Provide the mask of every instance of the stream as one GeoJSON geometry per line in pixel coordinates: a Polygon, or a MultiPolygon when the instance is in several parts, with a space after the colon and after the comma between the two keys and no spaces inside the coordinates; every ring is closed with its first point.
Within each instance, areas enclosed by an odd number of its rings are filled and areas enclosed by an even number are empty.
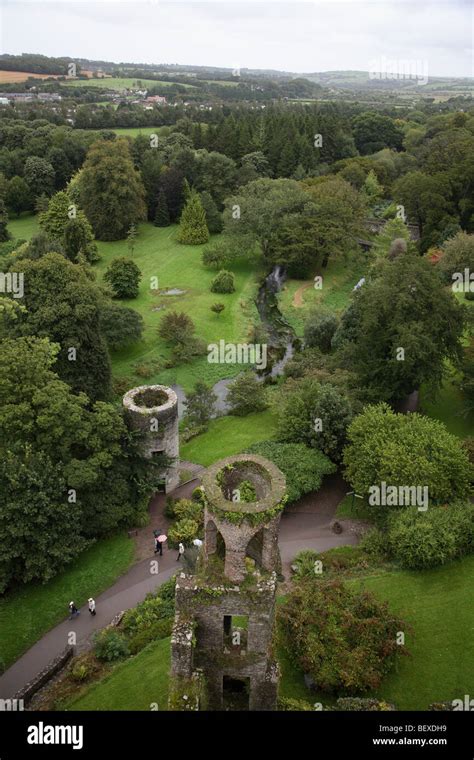
{"type": "MultiPolygon", "coordinates": [[[[285,364],[293,356],[295,336],[294,331],[282,315],[278,307],[277,293],[281,290],[287,274],[282,266],[276,265],[266,277],[259,289],[256,301],[257,308],[262,324],[268,333],[267,352],[267,369],[259,371],[255,370],[257,378],[263,382],[267,378],[275,378],[282,374],[285,364]]],[[[234,381],[236,376],[219,380],[212,388],[217,397],[216,408],[216,417],[229,412],[226,400],[229,384],[234,381]]],[[[171,386],[178,396],[179,419],[183,417],[185,410],[184,403],[186,399],[186,395],[182,386],[176,384],[171,386]]]]}

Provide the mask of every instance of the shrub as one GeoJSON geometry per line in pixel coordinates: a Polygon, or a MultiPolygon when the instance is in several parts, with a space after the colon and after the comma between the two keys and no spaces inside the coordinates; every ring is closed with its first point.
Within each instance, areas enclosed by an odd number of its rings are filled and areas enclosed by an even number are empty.
{"type": "Polygon", "coordinates": [[[199,525],[195,520],[189,519],[183,519],[178,521],[168,529],[168,542],[171,547],[175,547],[181,542],[184,544],[190,543],[198,536],[199,530],[199,525]]]}
{"type": "Polygon", "coordinates": [[[235,291],[234,274],[226,270],[221,270],[212,281],[210,288],[211,292],[218,293],[231,293],[235,291]]]}
{"type": "Polygon", "coordinates": [[[173,626],[174,618],[171,617],[166,619],[158,621],[149,627],[142,629],[130,638],[129,643],[129,648],[132,655],[136,654],[153,641],[170,636],[173,626]]]}
{"type": "Polygon", "coordinates": [[[167,518],[172,519],[176,518],[175,517],[175,512],[174,510],[175,500],[172,496],[168,495],[167,497],[166,495],[164,514],[167,518]]]}
{"type": "Polygon", "coordinates": [[[357,591],[339,582],[320,583],[308,580],[298,582],[278,611],[279,633],[283,644],[298,667],[313,678],[316,688],[326,691],[343,689],[352,694],[379,687],[384,675],[389,671],[400,648],[396,642],[397,631],[407,630],[408,625],[390,613],[386,604],[379,601],[370,593],[357,591]]]}
{"type": "Polygon", "coordinates": [[[304,700],[300,699],[291,698],[279,697],[277,707],[277,711],[312,711],[313,709],[312,705],[304,700]]]}
{"type": "Polygon", "coordinates": [[[238,485],[237,489],[239,493],[239,501],[247,503],[250,502],[254,502],[257,500],[257,496],[255,488],[253,484],[248,480],[242,480],[238,485]]]}
{"type": "Polygon", "coordinates": [[[135,262],[125,257],[116,257],[111,263],[104,275],[104,280],[110,284],[116,298],[136,298],[139,291],[139,282],[141,278],[141,272],[135,262]]]}
{"type": "Polygon", "coordinates": [[[180,499],[175,502],[174,509],[174,513],[176,518],[181,521],[184,520],[191,520],[195,522],[200,526],[203,526],[204,514],[204,509],[201,501],[185,499],[180,499]]]}
{"type": "Polygon", "coordinates": [[[72,666],[69,671],[68,676],[70,679],[76,682],[84,682],[97,674],[101,670],[101,666],[92,652],[87,652],[74,658],[72,662],[72,666]]]}
{"type": "Polygon", "coordinates": [[[315,577],[315,562],[320,559],[318,552],[309,549],[300,551],[295,557],[291,567],[296,576],[300,578],[307,577],[315,577]]]}
{"type": "Polygon", "coordinates": [[[449,433],[443,423],[417,414],[396,414],[385,402],[377,405],[365,406],[363,412],[354,418],[348,430],[348,444],[344,450],[345,476],[357,494],[365,495],[370,493],[370,488],[383,482],[395,486],[422,486],[428,488],[430,504],[444,503],[450,499],[462,498],[471,493],[470,483],[473,470],[467,454],[457,437],[449,433]]]}
{"type": "Polygon", "coordinates": [[[467,452],[471,465],[474,464],[474,437],[467,437],[462,441],[462,445],[466,452],[467,452]]]}
{"type": "Polygon", "coordinates": [[[299,578],[316,578],[327,577],[327,573],[346,571],[358,569],[366,569],[371,563],[371,557],[367,551],[360,544],[357,546],[347,546],[335,547],[324,552],[319,553],[312,550],[303,550],[298,553],[293,561],[292,568],[295,574],[299,578]],[[315,561],[321,562],[321,567],[322,573],[316,571],[315,561]]]}
{"type": "Polygon", "coordinates": [[[316,347],[325,352],[331,351],[331,342],[334,334],[337,328],[338,322],[336,315],[332,312],[325,312],[319,311],[311,314],[305,324],[304,331],[304,336],[305,344],[310,347],[316,347]]]}
{"type": "Polygon", "coordinates": [[[199,501],[204,502],[204,491],[202,487],[203,486],[197,486],[193,491],[191,495],[191,498],[195,501],[199,501]]]}
{"type": "Polygon", "coordinates": [[[123,634],[113,628],[107,628],[98,632],[94,637],[94,651],[96,656],[99,660],[108,662],[129,656],[129,649],[127,641],[123,634]]]}
{"type": "Polygon", "coordinates": [[[147,595],[144,601],[140,603],[135,607],[126,611],[122,621],[122,626],[123,630],[129,637],[133,637],[142,631],[151,629],[159,622],[166,621],[173,617],[175,605],[174,600],[174,586],[175,582],[174,578],[161,586],[156,593],[147,595]]]}
{"type": "Polygon", "coordinates": [[[434,507],[423,513],[410,507],[392,515],[389,525],[389,543],[393,557],[404,567],[411,569],[424,569],[441,565],[474,549],[474,507],[470,504],[457,504],[446,507],[434,507]]]}
{"type": "Polygon", "coordinates": [[[361,698],[354,697],[350,698],[339,698],[336,702],[336,710],[347,711],[395,711],[395,706],[382,700],[378,700],[373,698],[361,698]]]}
{"type": "Polygon", "coordinates": [[[365,551],[369,555],[382,560],[389,552],[389,544],[387,534],[375,528],[372,528],[363,535],[359,544],[359,547],[365,551]]]}
{"type": "Polygon", "coordinates": [[[207,248],[203,251],[201,259],[204,267],[212,269],[221,270],[228,260],[228,257],[226,249],[221,243],[207,248]]]}
{"type": "Polygon", "coordinates": [[[321,383],[309,376],[300,380],[287,382],[283,387],[279,412],[277,438],[283,442],[304,443],[311,447],[319,449],[333,461],[339,461],[345,440],[347,428],[352,418],[352,409],[350,401],[344,393],[336,387],[328,383],[321,383]]]}
{"type": "Polygon", "coordinates": [[[266,390],[263,384],[258,381],[253,372],[247,371],[239,375],[228,387],[227,402],[231,414],[238,416],[245,416],[252,412],[261,411],[266,408],[267,404],[266,397],[266,390]]]}
{"type": "Polygon", "coordinates": [[[246,452],[263,455],[279,467],[286,477],[286,491],[289,504],[295,501],[305,494],[319,489],[325,475],[335,472],[336,466],[319,450],[310,448],[301,443],[281,443],[270,441],[264,441],[250,447],[246,452]]]}

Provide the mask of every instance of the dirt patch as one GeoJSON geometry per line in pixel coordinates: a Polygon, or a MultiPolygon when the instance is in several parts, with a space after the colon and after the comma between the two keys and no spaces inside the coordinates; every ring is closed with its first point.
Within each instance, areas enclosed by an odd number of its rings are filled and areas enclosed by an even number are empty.
{"type": "Polygon", "coordinates": [[[311,282],[306,283],[296,290],[293,297],[292,306],[296,308],[302,308],[304,305],[303,294],[305,290],[312,286],[312,280],[311,282]]]}

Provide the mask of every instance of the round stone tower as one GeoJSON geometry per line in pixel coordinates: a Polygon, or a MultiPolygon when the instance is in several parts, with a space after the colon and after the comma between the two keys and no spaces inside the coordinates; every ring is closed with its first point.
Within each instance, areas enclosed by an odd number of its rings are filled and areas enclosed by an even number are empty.
{"type": "Polygon", "coordinates": [[[285,501],[286,483],[285,476],[272,462],[258,455],[242,454],[222,459],[208,468],[202,478],[202,484],[205,496],[205,559],[218,550],[218,536],[222,540],[225,557],[225,576],[231,580],[239,582],[246,576],[246,557],[250,557],[263,570],[269,572],[281,570],[278,546],[278,527],[285,501]]]}
{"type": "Polygon", "coordinates": [[[144,435],[142,440],[143,452],[146,457],[151,458],[159,454],[165,454],[174,459],[173,463],[163,474],[165,492],[169,492],[179,485],[179,474],[178,470],[179,456],[178,399],[176,394],[171,388],[160,385],[146,385],[133,388],[124,395],[123,402],[128,422],[131,429],[141,431],[144,435]]]}

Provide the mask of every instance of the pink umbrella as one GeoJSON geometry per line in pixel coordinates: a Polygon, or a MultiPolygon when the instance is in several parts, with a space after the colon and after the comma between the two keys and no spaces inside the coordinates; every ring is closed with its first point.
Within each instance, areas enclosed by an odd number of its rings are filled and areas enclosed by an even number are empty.
{"type": "Polygon", "coordinates": [[[167,540],[167,536],[164,534],[162,534],[157,538],[158,542],[163,543],[167,540]]]}

